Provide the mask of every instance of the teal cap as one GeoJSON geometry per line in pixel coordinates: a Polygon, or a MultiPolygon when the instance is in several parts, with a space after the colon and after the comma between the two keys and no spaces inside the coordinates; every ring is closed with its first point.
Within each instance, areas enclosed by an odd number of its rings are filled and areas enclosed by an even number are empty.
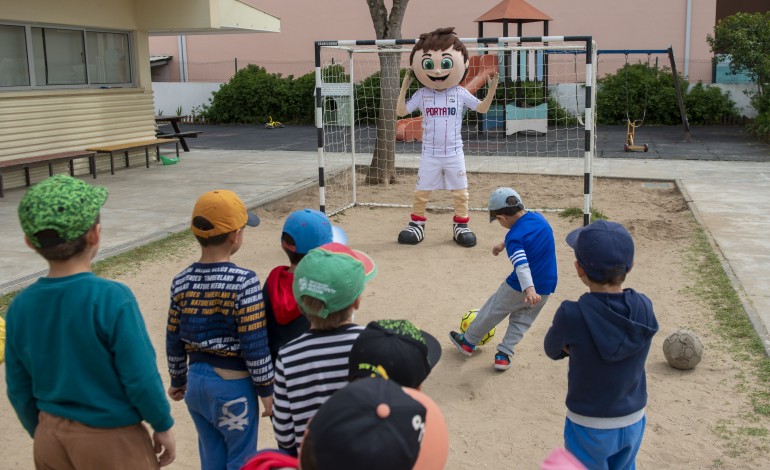
{"type": "Polygon", "coordinates": [[[90,185],[81,180],[65,175],[56,175],[32,186],[21,199],[18,209],[19,220],[23,231],[33,245],[38,248],[54,246],[83,236],[94,224],[107,197],[107,188],[90,185]],[[59,237],[50,238],[46,237],[43,244],[36,235],[44,230],[54,230],[59,237]]]}
{"type": "Polygon", "coordinates": [[[374,277],[376,273],[376,266],[369,256],[359,251],[351,249],[340,243],[332,242],[311,250],[306,254],[297,266],[294,273],[293,292],[299,308],[306,314],[326,318],[332,313],[343,310],[353,304],[363,291],[367,281],[374,277]],[[306,310],[302,300],[303,296],[311,297],[319,300],[325,304],[325,308],[318,312],[310,312],[306,310]]]}

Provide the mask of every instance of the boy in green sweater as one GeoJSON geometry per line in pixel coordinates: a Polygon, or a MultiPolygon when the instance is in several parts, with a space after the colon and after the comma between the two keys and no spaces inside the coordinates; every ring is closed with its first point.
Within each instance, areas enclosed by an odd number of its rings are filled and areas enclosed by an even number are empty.
{"type": "Polygon", "coordinates": [[[149,469],[170,464],[175,459],[175,442],[171,430],[173,422],[144,321],[132,292],[124,284],[100,278],[91,272],[91,261],[98,252],[101,236],[99,213],[107,197],[107,190],[64,175],[57,175],[31,187],[20,201],[18,212],[26,243],[49,263],[49,273],[15,296],[7,312],[6,376],[8,396],[23,426],[34,440],[34,459],[36,469],[149,469]],[[141,421],[147,421],[155,432],[151,437],[141,421]]]}

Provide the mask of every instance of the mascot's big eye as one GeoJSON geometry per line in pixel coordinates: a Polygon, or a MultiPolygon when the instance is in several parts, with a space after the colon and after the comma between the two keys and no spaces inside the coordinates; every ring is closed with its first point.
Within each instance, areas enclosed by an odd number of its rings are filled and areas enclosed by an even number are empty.
{"type": "Polygon", "coordinates": [[[425,70],[433,70],[434,68],[434,63],[432,59],[428,58],[427,58],[422,61],[422,68],[425,70]]]}
{"type": "Polygon", "coordinates": [[[453,60],[450,58],[444,58],[441,62],[441,68],[445,70],[450,69],[453,67],[453,60]]]}

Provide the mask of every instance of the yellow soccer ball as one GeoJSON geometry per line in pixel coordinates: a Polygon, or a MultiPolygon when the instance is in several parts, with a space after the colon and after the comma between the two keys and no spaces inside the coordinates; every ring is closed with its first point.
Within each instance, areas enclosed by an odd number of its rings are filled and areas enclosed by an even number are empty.
{"type": "MultiPolygon", "coordinates": [[[[471,309],[463,315],[460,325],[460,332],[465,333],[472,322],[476,317],[479,309],[471,309]]],[[[490,341],[494,337],[496,330],[494,326],[489,332],[485,335],[481,339],[477,345],[483,345],[490,341]]]]}

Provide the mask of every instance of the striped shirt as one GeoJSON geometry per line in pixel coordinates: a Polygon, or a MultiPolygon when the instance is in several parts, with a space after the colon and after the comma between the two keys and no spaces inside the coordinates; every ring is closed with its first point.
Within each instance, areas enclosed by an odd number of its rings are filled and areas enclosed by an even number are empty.
{"type": "Polygon", "coordinates": [[[462,153],[463,146],[461,129],[465,107],[475,111],[480,101],[464,88],[458,85],[443,91],[422,87],[412,96],[406,104],[406,110],[411,114],[419,108],[422,114],[422,155],[437,157],[451,157],[462,153]]]}
{"type": "Polygon", "coordinates": [[[541,214],[533,212],[525,212],[509,230],[505,238],[505,243],[507,255],[513,266],[514,270],[506,280],[507,284],[516,291],[523,292],[528,286],[534,286],[536,292],[540,295],[549,295],[554,292],[557,284],[557,271],[555,245],[552,228],[541,214]]]}
{"type": "Polygon", "coordinates": [[[167,357],[172,386],[179,387],[187,382],[188,362],[204,362],[223,369],[248,371],[260,397],[272,395],[273,367],[268,346],[263,295],[259,280],[253,271],[239,267],[229,262],[205,264],[195,263],[177,275],[172,282],[166,337],[167,357]]]}
{"type": "Polygon", "coordinates": [[[335,391],[347,385],[349,374],[349,354],[353,344],[364,327],[353,324],[347,324],[333,330],[321,331],[312,329],[284,346],[279,351],[276,367],[273,409],[273,421],[274,433],[280,448],[293,452],[299,449],[309,419],[313,417],[317,410],[335,391]]]}

